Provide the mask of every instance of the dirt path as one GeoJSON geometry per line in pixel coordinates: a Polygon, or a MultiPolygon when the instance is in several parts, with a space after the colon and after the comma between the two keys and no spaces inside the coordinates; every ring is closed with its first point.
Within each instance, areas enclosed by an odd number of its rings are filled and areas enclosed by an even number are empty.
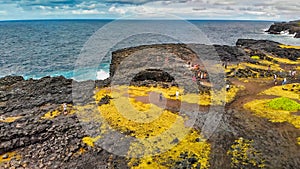
{"type": "Polygon", "coordinates": [[[229,103],[226,107],[229,108],[233,108],[239,110],[243,110],[243,105],[251,101],[258,99],[270,99],[275,98],[275,96],[261,95],[257,95],[260,93],[274,86],[273,81],[267,81],[263,79],[261,79],[263,80],[258,82],[249,80],[249,82],[245,82],[241,81],[236,78],[231,78],[233,79],[228,79],[235,85],[241,85],[245,87],[245,89],[239,92],[238,93],[235,98],[233,102],[229,103]]]}
{"type": "Polygon", "coordinates": [[[187,111],[191,111],[198,110],[201,112],[208,112],[209,110],[209,106],[201,106],[197,104],[188,103],[186,102],[182,102],[179,100],[168,99],[163,97],[161,101],[159,99],[159,93],[153,92],[152,92],[148,95],[150,96],[142,96],[134,97],[136,100],[146,104],[151,103],[161,108],[171,111],[175,113],[179,112],[181,109],[187,111]]]}

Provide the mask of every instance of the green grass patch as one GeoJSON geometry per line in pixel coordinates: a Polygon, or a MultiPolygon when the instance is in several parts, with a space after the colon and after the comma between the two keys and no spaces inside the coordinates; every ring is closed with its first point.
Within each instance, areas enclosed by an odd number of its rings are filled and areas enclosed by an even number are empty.
{"type": "Polygon", "coordinates": [[[293,100],[288,98],[282,97],[278,98],[276,98],[272,100],[268,103],[268,106],[273,109],[279,110],[294,111],[300,110],[300,104],[293,100]]]}

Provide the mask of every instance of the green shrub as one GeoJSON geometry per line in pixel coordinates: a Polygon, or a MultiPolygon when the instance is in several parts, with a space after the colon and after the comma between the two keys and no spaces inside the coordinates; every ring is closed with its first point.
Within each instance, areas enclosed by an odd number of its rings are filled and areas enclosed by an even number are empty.
{"type": "Polygon", "coordinates": [[[279,110],[294,111],[300,110],[300,104],[295,101],[288,98],[282,97],[278,98],[276,98],[270,101],[268,105],[270,107],[273,109],[279,110]]]}

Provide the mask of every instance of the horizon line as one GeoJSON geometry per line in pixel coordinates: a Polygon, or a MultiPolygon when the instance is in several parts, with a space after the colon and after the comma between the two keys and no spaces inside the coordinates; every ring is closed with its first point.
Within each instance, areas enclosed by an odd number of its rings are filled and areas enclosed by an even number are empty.
{"type": "MultiPolygon", "coordinates": [[[[113,21],[117,20],[130,21],[161,21],[159,20],[168,21],[179,21],[182,19],[170,19],[166,18],[150,19],[146,18],[148,19],[124,19],[102,18],[42,18],[40,19],[16,19],[0,20],[0,22],[13,22],[32,21],[113,21]]],[[[282,22],[284,21],[274,20],[265,20],[247,19],[183,19],[181,20],[190,21],[242,21],[240,22],[246,21],[265,22],[282,22]]]]}

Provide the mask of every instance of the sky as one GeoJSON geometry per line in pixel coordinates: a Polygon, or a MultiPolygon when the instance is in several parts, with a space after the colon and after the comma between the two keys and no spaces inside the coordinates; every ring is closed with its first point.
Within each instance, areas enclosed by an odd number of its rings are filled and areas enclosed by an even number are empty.
{"type": "Polygon", "coordinates": [[[150,18],[157,16],[175,16],[179,18],[187,19],[238,20],[260,20],[287,21],[300,19],[300,5],[299,0],[214,0],[131,0],[102,0],[98,1],[94,0],[0,0],[0,20],[17,20],[40,19],[116,19],[133,16],[146,16],[150,18]]]}

